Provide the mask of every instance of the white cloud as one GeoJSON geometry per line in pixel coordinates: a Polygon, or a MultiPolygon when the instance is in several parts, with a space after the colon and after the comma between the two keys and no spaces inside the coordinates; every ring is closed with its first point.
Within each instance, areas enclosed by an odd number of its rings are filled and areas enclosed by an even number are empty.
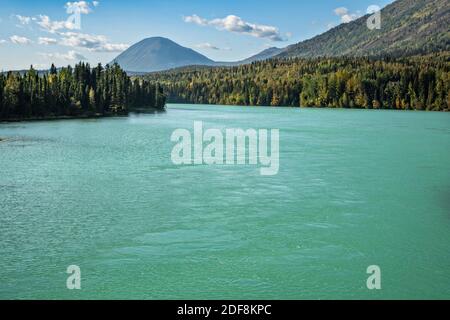
{"type": "Polygon", "coordinates": [[[8,42],[7,41],[3,39],[0,39],[0,44],[4,44],[8,42]]]}
{"type": "Polygon", "coordinates": [[[341,16],[346,15],[348,13],[348,9],[344,7],[338,7],[340,8],[336,8],[334,11],[334,12],[336,15],[341,16]]]}
{"type": "Polygon", "coordinates": [[[94,35],[79,33],[70,32],[66,32],[61,34],[63,37],[60,43],[62,45],[72,47],[76,47],[88,49],[89,51],[102,52],[119,52],[126,49],[130,46],[126,44],[117,44],[109,43],[106,37],[102,35],[94,35]]]}
{"type": "MultiPolygon", "coordinates": [[[[36,19],[36,17],[31,18],[31,20],[36,22],[42,29],[51,33],[55,33],[59,31],[64,29],[71,30],[80,29],[79,25],[76,25],[74,20],[69,19],[65,21],[54,21],[50,19],[48,15],[39,15],[36,19]]],[[[84,1],[77,1],[75,2],[68,2],[65,4],[66,12],[69,14],[88,14],[92,12],[88,2],[84,1]]],[[[95,8],[100,4],[98,1],[94,1],[92,4],[95,8]]]]}
{"type": "Polygon", "coordinates": [[[33,68],[39,70],[44,70],[48,68],[50,66],[46,63],[35,63],[34,65],[33,63],[33,68]]]}
{"type": "Polygon", "coordinates": [[[52,21],[48,16],[44,15],[40,15],[39,18],[36,23],[43,29],[51,33],[55,33],[61,30],[66,29],[71,30],[75,29],[76,26],[71,22],[67,21],[52,21]]]}
{"type": "Polygon", "coordinates": [[[94,35],[79,33],[71,32],[62,33],[63,38],[60,44],[65,46],[74,47],[80,47],[88,49],[93,49],[100,46],[107,41],[106,37],[101,35],[94,35]]]}
{"type": "Polygon", "coordinates": [[[201,43],[194,46],[197,48],[204,49],[215,50],[229,51],[233,50],[229,47],[225,47],[223,48],[218,47],[206,42],[207,43],[201,43]]]}
{"type": "Polygon", "coordinates": [[[341,22],[344,23],[348,23],[358,18],[360,16],[356,14],[347,14],[342,16],[341,17],[341,22]]]}
{"type": "Polygon", "coordinates": [[[31,22],[32,18],[30,17],[18,15],[14,16],[18,19],[21,25],[27,25],[31,22]]]}
{"type": "Polygon", "coordinates": [[[48,59],[52,60],[52,59],[68,61],[75,61],[75,60],[79,61],[83,60],[87,60],[83,55],[75,51],[72,50],[66,53],[40,53],[40,55],[48,59]]]}
{"type": "Polygon", "coordinates": [[[101,46],[97,48],[92,49],[91,51],[100,52],[121,52],[129,48],[129,45],[127,44],[120,44],[106,43],[101,46]]]}
{"type": "Polygon", "coordinates": [[[10,37],[10,41],[14,44],[23,45],[27,45],[32,43],[33,42],[29,39],[28,38],[15,35],[10,37]]]}
{"type": "Polygon", "coordinates": [[[69,14],[76,13],[87,14],[91,13],[91,9],[89,5],[86,1],[78,1],[74,2],[67,2],[65,6],[67,14],[68,13],[69,14]]]}
{"type": "Polygon", "coordinates": [[[38,42],[39,44],[44,45],[53,45],[57,44],[58,41],[56,39],[52,38],[43,37],[39,37],[38,42]]]}
{"type": "Polygon", "coordinates": [[[221,49],[209,43],[202,43],[200,44],[199,44],[195,46],[196,48],[207,49],[215,50],[219,50],[221,49]]]}
{"type": "Polygon", "coordinates": [[[218,19],[208,20],[195,15],[190,16],[184,17],[184,21],[188,23],[193,23],[202,26],[213,26],[220,30],[225,30],[231,32],[245,34],[260,38],[265,38],[269,39],[273,41],[285,41],[286,39],[280,33],[278,28],[272,26],[262,25],[250,23],[245,21],[239,17],[234,15],[229,15],[222,19],[218,19]]]}
{"type": "Polygon", "coordinates": [[[187,23],[193,23],[199,25],[204,26],[208,25],[208,20],[202,18],[195,14],[191,16],[187,16],[182,19],[187,23]]]}
{"type": "Polygon", "coordinates": [[[340,8],[336,8],[334,11],[335,14],[340,17],[341,21],[341,23],[348,23],[362,16],[360,12],[352,13],[350,13],[348,9],[344,7],[338,7],[340,8]]]}
{"type": "MultiPolygon", "coordinates": [[[[108,39],[102,35],[95,35],[73,32],[76,27],[71,21],[53,21],[47,16],[41,14],[36,22],[44,30],[53,34],[57,34],[61,36],[60,45],[76,48],[83,48],[90,51],[101,52],[120,52],[126,50],[130,45],[121,43],[117,44],[108,42],[108,39]]],[[[87,3],[80,1],[81,2],[67,3],[71,6],[79,7],[82,12],[88,12],[86,8],[87,3]]],[[[38,43],[47,45],[52,44],[56,44],[55,39],[49,38],[44,38],[38,43]]]]}

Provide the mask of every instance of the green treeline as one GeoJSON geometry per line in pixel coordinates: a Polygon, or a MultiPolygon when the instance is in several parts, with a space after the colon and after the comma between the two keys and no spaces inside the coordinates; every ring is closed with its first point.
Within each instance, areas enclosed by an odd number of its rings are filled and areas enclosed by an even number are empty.
{"type": "Polygon", "coordinates": [[[139,79],[131,80],[123,70],[116,64],[104,67],[100,64],[92,69],[89,64],[80,62],[73,68],[69,66],[58,70],[52,65],[50,71],[43,74],[31,68],[26,73],[12,72],[0,75],[0,119],[23,119],[68,116],[86,116],[95,115],[99,116],[119,114],[125,114],[133,108],[142,107],[163,109],[165,105],[165,96],[161,87],[157,84],[139,79]]]}
{"type": "Polygon", "coordinates": [[[397,59],[387,58],[375,60],[367,58],[352,58],[348,57],[332,58],[270,60],[234,67],[192,67],[147,75],[146,79],[160,83],[168,97],[168,101],[176,103],[188,103],[242,105],[360,108],[375,109],[430,110],[442,111],[450,109],[450,61],[448,53],[434,54],[436,55],[397,59]]]}

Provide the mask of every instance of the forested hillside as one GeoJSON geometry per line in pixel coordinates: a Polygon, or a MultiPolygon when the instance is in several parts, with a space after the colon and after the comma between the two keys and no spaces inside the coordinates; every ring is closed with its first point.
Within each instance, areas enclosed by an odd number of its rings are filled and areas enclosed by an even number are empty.
{"type": "Polygon", "coordinates": [[[53,65],[49,72],[42,75],[32,68],[27,72],[23,73],[11,72],[4,74],[0,74],[0,119],[22,119],[52,117],[90,115],[102,115],[125,114],[133,107],[147,107],[163,109],[165,105],[165,97],[161,87],[157,84],[139,79],[132,81],[122,69],[116,64],[104,68],[100,64],[92,70],[89,64],[79,63],[74,68],[68,67],[57,70],[53,65]]]}
{"type": "Polygon", "coordinates": [[[335,56],[363,56],[382,57],[388,55],[396,57],[402,57],[450,50],[450,0],[398,0],[384,8],[381,12],[381,29],[370,30],[367,26],[367,16],[361,18],[351,22],[342,24],[318,36],[291,46],[278,56],[282,58],[291,57],[312,57],[335,56]]]}
{"type": "Polygon", "coordinates": [[[241,66],[224,68],[192,68],[174,70],[166,72],[149,74],[145,78],[154,83],[160,83],[168,97],[168,102],[187,103],[244,105],[281,106],[364,108],[372,109],[431,110],[442,111],[450,109],[450,56],[447,52],[433,55],[398,59],[388,58],[379,59],[344,57],[338,58],[290,59],[281,60],[275,59],[241,66]]]}

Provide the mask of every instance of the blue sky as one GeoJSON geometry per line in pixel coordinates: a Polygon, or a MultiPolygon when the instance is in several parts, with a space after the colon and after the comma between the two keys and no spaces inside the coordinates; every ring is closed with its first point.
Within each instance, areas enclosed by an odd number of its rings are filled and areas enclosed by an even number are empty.
{"type": "Polygon", "coordinates": [[[22,69],[27,68],[32,64],[37,68],[47,68],[53,62],[58,66],[72,64],[82,59],[93,64],[98,62],[107,63],[129,46],[147,37],[158,36],[167,37],[184,46],[189,47],[217,61],[231,61],[243,59],[272,46],[283,47],[310,38],[327,30],[333,26],[349,21],[365,13],[370,5],[386,6],[394,0],[317,0],[311,1],[289,0],[137,0],[130,1],[112,0],[84,1],[36,0],[0,0],[0,70],[22,69]],[[74,9],[81,13],[81,30],[74,19],[68,21],[74,9]]]}

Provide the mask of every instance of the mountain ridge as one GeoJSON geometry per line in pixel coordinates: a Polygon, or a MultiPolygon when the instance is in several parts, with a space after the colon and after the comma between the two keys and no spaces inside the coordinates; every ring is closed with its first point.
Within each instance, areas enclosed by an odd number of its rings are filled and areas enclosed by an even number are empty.
{"type": "Polygon", "coordinates": [[[381,30],[370,30],[367,26],[368,14],[348,23],[344,23],[312,38],[287,47],[285,51],[275,57],[282,58],[298,57],[309,58],[328,56],[369,56],[376,57],[389,55],[397,57],[404,56],[410,56],[450,50],[450,34],[449,30],[450,20],[450,7],[447,0],[398,0],[381,9],[381,30]]]}
{"type": "Polygon", "coordinates": [[[144,39],[119,55],[113,62],[118,62],[126,72],[142,73],[163,71],[191,66],[207,66],[211,67],[230,66],[237,66],[263,60],[272,59],[329,57],[348,56],[356,57],[360,56],[377,57],[387,56],[400,57],[408,57],[416,55],[423,55],[443,51],[450,51],[450,7],[447,0],[398,0],[381,9],[381,30],[370,30],[367,26],[368,14],[348,23],[342,24],[310,39],[282,48],[272,47],[246,59],[234,62],[217,62],[191,49],[183,47],[168,39],[160,37],[144,39]]]}
{"type": "Polygon", "coordinates": [[[266,49],[246,59],[234,62],[226,62],[214,61],[192,49],[182,46],[167,38],[161,37],[152,37],[141,40],[122,53],[111,62],[117,63],[125,70],[129,73],[137,74],[162,71],[190,66],[234,66],[251,63],[257,61],[269,59],[285,50],[283,49],[274,47],[266,49]]]}

